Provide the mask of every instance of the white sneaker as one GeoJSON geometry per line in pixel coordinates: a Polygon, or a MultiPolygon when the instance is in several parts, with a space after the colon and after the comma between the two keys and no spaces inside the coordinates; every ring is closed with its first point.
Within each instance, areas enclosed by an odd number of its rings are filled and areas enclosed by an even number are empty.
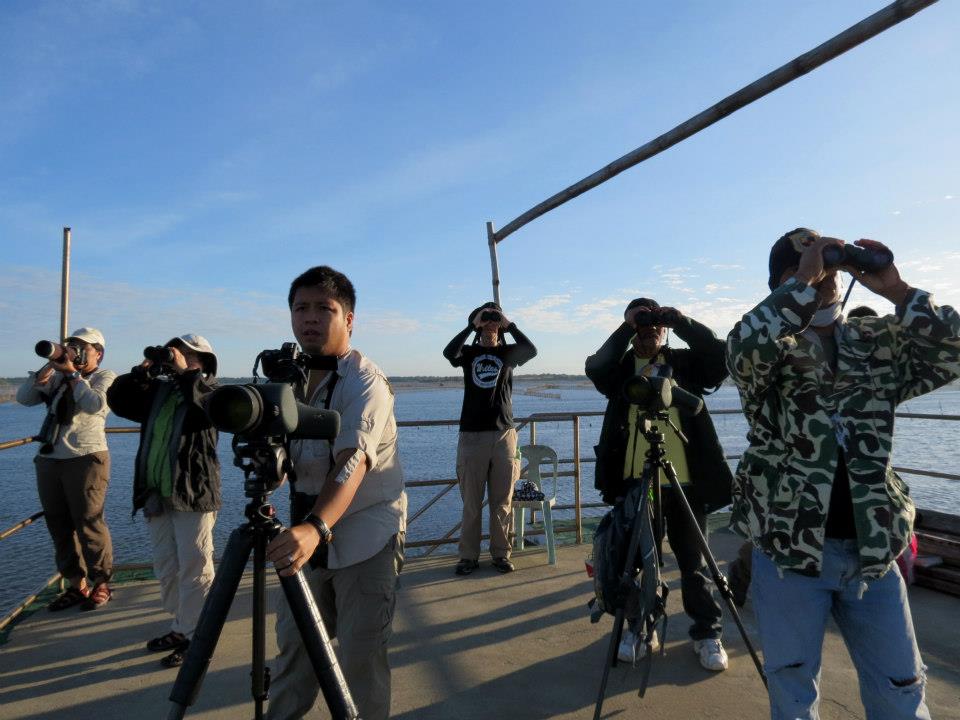
{"type": "Polygon", "coordinates": [[[703,639],[705,640],[694,641],[693,646],[694,652],[699,656],[700,664],[706,669],[713,671],[722,671],[728,669],[728,657],[719,639],[703,639]]]}
{"type": "MultiPolygon", "coordinates": [[[[634,664],[644,657],[647,651],[647,647],[646,643],[640,643],[637,634],[627,629],[623,629],[622,638],[618,650],[618,659],[623,662],[634,664]]],[[[651,638],[651,651],[656,652],[659,648],[659,640],[656,631],[653,631],[651,638]]]]}

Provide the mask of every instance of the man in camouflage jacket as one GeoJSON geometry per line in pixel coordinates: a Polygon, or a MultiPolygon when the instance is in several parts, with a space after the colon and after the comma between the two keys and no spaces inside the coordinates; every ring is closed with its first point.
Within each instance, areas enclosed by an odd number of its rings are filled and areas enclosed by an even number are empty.
{"type": "MultiPolygon", "coordinates": [[[[858,671],[867,718],[930,718],[924,700],[924,670],[915,641],[905,588],[894,561],[909,542],[915,511],[907,488],[891,468],[895,408],[901,402],[936,389],[960,374],[960,316],[951,307],[936,307],[928,293],[906,285],[894,265],[870,274],[844,266],[862,285],[895,304],[894,315],[842,320],[839,310],[840,287],[836,268],[824,269],[823,248],[844,243],[801,228],[782,237],[770,251],[770,295],[744,316],[727,337],[728,370],[738,386],[749,427],[749,445],[735,474],[731,527],[753,543],[753,599],[764,651],[772,718],[817,718],[820,654],[828,610],[836,619],[858,671]]],[[[880,243],[862,239],[855,244],[873,252],[886,251],[880,243]]]]}

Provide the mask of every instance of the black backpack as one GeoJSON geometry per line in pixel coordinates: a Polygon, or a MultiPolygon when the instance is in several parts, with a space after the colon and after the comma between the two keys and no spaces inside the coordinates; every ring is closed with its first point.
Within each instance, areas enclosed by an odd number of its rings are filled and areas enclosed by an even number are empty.
{"type": "Polygon", "coordinates": [[[626,609],[628,599],[634,592],[638,594],[637,600],[627,618],[639,627],[641,642],[647,642],[658,624],[662,624],[661,641],[665,631],[666,619],[665,606],[669,589],[660,576],[660,564],[652,523],[652,512],[649,502],[644,505],[645,520],[640,527],[640,540],[634,563],[636,573],[630,587],[622,588],[622,580],[634,518],[639,504],[640,484],[636,483],[629,491],[626,497],[618,502],[601,520],[594,534],[593,548],[594,595],[589,604],[593,611],[591,620],[597,623],[606,612],[613,615],[621,608],[626,609]]]}

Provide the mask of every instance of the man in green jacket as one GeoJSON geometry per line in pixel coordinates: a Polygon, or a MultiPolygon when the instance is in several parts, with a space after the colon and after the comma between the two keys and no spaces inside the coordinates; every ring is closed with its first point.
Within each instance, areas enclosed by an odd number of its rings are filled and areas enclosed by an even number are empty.
{"type": "MultiPolygon", "coordinates": [[[[929,294],[905,284],[894,265],[872,273],[845,267],[862,285],[895,305],[892,315],[841,320],[839,272],[824,267],[823,248],[844,243],[800,227],[779,239],[770,253],[770,295],[740,320],[727,338],[727,362],[739,390],[749,427],[749,444],[734,478],[732,528],[753,543],[752,593],[763,647],[772,718],[817,718],[821,649],[828,613],[836,619],[859,674],[867,719],[930,718],[924,699],[924,670],[915,639],[905,587],[894,561],[909,542],[915,511],[906,487],[892,469],[891,456],[896,405],[940,387],[960,374],[960,316],[951,307],[936,307],[929,294]]],[[[876,241],[858,240],[856,245],[876,253],[887,249],[876,241]]]]}

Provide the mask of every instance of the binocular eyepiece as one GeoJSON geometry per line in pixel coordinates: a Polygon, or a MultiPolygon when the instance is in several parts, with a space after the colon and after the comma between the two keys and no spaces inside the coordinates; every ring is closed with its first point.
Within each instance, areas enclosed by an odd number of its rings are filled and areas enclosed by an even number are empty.
{"type": "Polygon", "coordinates": [[[893,253],[887,248],[866,248],[851,244],[829,245],[822,250],[823,261],[826,268],[833,268],[842,265],[846,265],[858,270],[869,273],[883,270],[890,266],[894,260],[893,253]]]}
{"type": "Polygon", "coordinates": [[[486,322],[491,321],[498,322],[502,320],[502,315],[499,311],[493,310],[484,310],[480,315],[480,322],[486,322]]]}

